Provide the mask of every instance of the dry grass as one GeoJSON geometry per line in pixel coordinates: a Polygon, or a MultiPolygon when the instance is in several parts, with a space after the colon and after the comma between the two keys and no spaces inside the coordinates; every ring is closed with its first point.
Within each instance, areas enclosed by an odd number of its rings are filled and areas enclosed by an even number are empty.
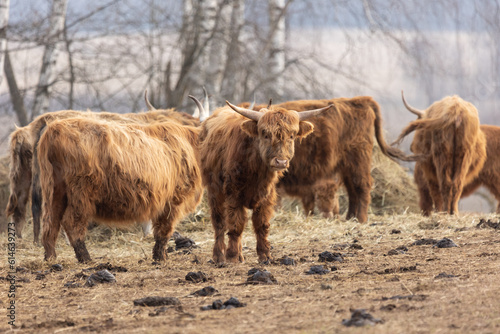
{"type": "MultiPolygon", "coordinates": [[[[367,224],[360,224],[354,221],[327,220],[314,216],[306,219],[290,202],[287,209],[278,211],[272,223],[270,239],[275,260],[287,255],[297,261],[295,267],[276,264],[262,265],[257,263],[254,235],[249,225],[244,232],[243,247],[246,263],[219,268],[209,262],[213,243],[212,229],[204,205],[197,215],[198,221],[186,221],[177,226],[180,233],[195,240],[199,247],[187,254],[182,251],[171,252],[165,264],[153,265],[151,258],[153,239],[142,240],[139,227],[124,231],[99,227],[89,232],[87,245],[95,262],[83,265],[77,263],[72,249],[60,238],[57,246],[58,260],[50,263],[43,262],[43,248],[31,244],[32,236],[29,230],[25,240],[18,240],[16,258],[18,266],[28,268],[17,276],[30,281],[18,283],[16,300],[18,324],[24,333],[87,332],[168,333],[357,333],[500,332],[500,282],[498,275],[500,264],[500,235],[498,230],[475,228],[481,218],[498,221],[499,216],[463,214],[458,217],[438,215],[428,219],[415,214],[372,216],[367,224]],[[127,268],[128,272],[115,272],[117,283],[88,287],[68,288],[63,285],[69,281],[84,282],[74,276],[84,269],[106,262],[127,268]],[[133,300],[147,296],[167,296],[180,298],[181,307],[172,307],[157,316],[150,316],[158,307],[133,306],[133,300]],[[344,255],[344,262],[328,263],[328,267],[335,266],[339,269],[322,276],[304,274],[310,267],[318,264],[318,254],[324,251],[339,252],[344,255]],[[342,326],[341,321],[350,317],[350,309],[364,308],[375,317],[385,322],[369,328],[354,328],[342,326]],[[254,267],[264,268],[270,271],[279,282],[275,285],[245,285],[248,270],[254,267]],[[201,311],[199,307],[211,304],[216,299],[226,300],[232,296],[238,298],[246,307],[228,310],[201,311]],[[417,239],[450,237],[459,248],[438,249],[429,245],[409,246],[417,239]],[[212,280],[205,283],[188,283],[184,277],[191,271],[203,271],[212,280]],[[190,293],[210,284],[219,291],[217,296],[191,298],[190,293]],[[63,265],[63,271],[48,273],[42,280],[36,280],[36,271],[46,271],[54,262],[63,265]],[[389,256],[387,252],[400,246],[408,246],[408,253],[389,256]],[[454,278],[434,278],[441,272],[458,276],[454,278]],[[417,297],[402,299],[382,300],[396,295],[417,297]],[[362,249],[349,248],[356,239],[362,249]]],[[[8,283],[2,279],[1,308],[6,309],[8,283]]],[[[6,275],[6,263],[2,260],[0,277],[6,275]]],[[[8,330],[6,317],[0,324],[0,330],[8,330]]],[[[6,239],[3,235],[0,244],[6,250],[6,239]]]]}

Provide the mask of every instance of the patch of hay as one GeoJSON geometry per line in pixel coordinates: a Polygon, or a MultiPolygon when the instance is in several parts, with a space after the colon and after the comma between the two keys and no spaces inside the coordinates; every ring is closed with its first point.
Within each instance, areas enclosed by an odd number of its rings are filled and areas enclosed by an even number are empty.
{"type": "Polygon", "coordinates": [[[418,205],[418,192],[412,176],[408,174],[407,170],[396,162],[383,155],[378,145],[375,145],[373,151],[373,157],[371,174],[374,180],[374,185],[370,195],[372,200],[371,207],[372,213],[377,215],[390,214],[402,214],[408,212],[419,213],[420,209],[418,205]]]}

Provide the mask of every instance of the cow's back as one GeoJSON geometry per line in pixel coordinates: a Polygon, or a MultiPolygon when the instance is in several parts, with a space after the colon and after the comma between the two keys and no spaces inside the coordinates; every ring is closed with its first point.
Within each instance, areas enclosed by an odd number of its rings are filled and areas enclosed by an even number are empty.
{"type": "Polygon", "coordinates": [[[73,199],[78,202],[67,204],[72,205],[90,205],[96,219],[104,221],[145,221],[161,213],[166,201],[175,200],[177,190],[201,185],[201,180],[194,150],[188,141],[180,133],[176,133],[176,127],[164,126],[156,138],[134,125],[121,125],[99,120],[94,121],[75,119],[52,122],[48,126],[39,143],[40,167],[45,156],[67,186],[69,202],[73,199]],[[84,198],[79,194],[85,194],[84,198]]]}
{"type": "Polygon", "coordinates": [[[279,105],[285,108],[300,111],[320,108],[333,103],[337,109],[331,108],[319,116],[314,117],[309,120],[314,126],[314,132],[304,139],[296,141],[296,150],[288,172],[281,183],[309,185],[319,179],[326,177],[332,177],[336,171],[349,163],[349,151],[354,150],[366,150],[371,153],[373,147],[374,127],[375,114],[373,109],[379,105],[370,97],[357,97],[353,98],[340,98],[328,100],[308,100],[287,102],[279,105]]]}

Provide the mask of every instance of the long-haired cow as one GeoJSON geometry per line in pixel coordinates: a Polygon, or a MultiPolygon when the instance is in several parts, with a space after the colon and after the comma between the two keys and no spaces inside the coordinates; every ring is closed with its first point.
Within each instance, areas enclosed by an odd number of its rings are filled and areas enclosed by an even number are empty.
{"type": "MultiPolygon", "coordinates": [[[[498,202],[496,212],[500,214],[500,127],[489,125],[480,125],[480,130],[484,133],[486,140],[486,159],[482,168],[478,175],[474,179],[464,186],[461,197],[463,198],[472,194],[481,186],[486,187],[495,197],[498,202]]],[[[439,191],[439,185],[435,182],[435,178],[426,179],[421,162],[417,161],[414,170],[414,179],[419,191],[420,205],[422,212],[425,216],[429,216],[434,208],[438,212],[443,210],[443,200],[439,191]]],[[[408,110],[418,116],[419,119],[424,118],[425,112],[410,106],[402,96],[404,103],[408,110]]]]}
{"type": "Polygon", "coordinates": [[[201,198],[202,189],[201,175],[197,158],[198,128],[182,126],[174,122],[165,122],[149,125],[127,125],[85,118],[72,118],[49,123],[43,132],[38,143],[38,161],[40,168],[40,180],[43,196],[43,228],[42,239],[46,260],[55,256],[55,242],[61,226],[67,235],[79,262],[91,261],[84,240],[89,220],[106,223],[123,224],[152,219],[155,242],[153,253],[154,260],[165,260],[164,247],[172,234],[177,220],[195,208],[201,198]]]}
{"type": "Polygon", "coordinates": [[[368,208],[371,200],[370,193],[373,181],[370,173],[373,147],[375,137],[380,147],[382,153],[391,158],[397,158],[403,160],[412,160],[412,157],[406,157],[403,152],[387,145],[382,132],[382,119],[378,103],[372,97],[355,97],[353,98],[337,98],[329,100],[302,100],[285,102],[275,106],[299,111],[324,107],[329,104],[335,104],[336,109],[331,109],[309,120],[314,126],[315,131],[305,139],[296,141],[295,158],[290,162],[290,167],[278,184],[278,188],[284,193],[301,198],[303,203],[306,214],[313,210],[315,200],[324,216],[331,216],[338,213],[338,202],[336,198],[336,193],[339,183],[343,183],[347,191],[349,202],[347,219],[356,218],[360,222],[367,222],[368,208]]]}
{"type": "Polygon", "coordinates": [[[307,111],[301,113],[276,106],[262,109],[258,112],[253,110],[238,107],[228,103],[229,107],[220,108],[202,124],[202,130],[200,134],[200,151],[203,182],[206,187],[212,222],[215,232],[215,244],[213,250],[213,257],[216,263],[243,261],[241,237],[247,220],[245,208],[253,209],[252,221],[257,240],[257,252],[259,261],[264,262],[271,259],[268,237],[271,218],[276,200],[276,192],[275,185],[293,160],[295,138],[304,138],[313,131],[314,126],[305,120],[331,107],[307,111]],[[224,240],[226,231],[229,238],[227,249],[224,240]]]}
{"type": "MultiPolygon", "coordinates": [[[[478,176],[486,160],[486,142],[484,134],[480,129],[478,113],[476,108],[470,103],[457,96],[448,96],[434,103],[421,114],[421,118],[409,123],[394,143],[399,143],[407,135],[415,131],[414,139],[411,145],[412,152],[422,155],[422,159],[418,162],[416,178],[417,185],[426,183],[437,210],[453,214],[458,213],[458,202],[463,192],[464,186],[468,184],[478,176]]],[[[430,197],[422,194],[423,188],[419,187],[420,193],[421,206],[429,206],[425,203],[430,197]]],[[[404,101],[408,109],[412,108],[404,101]]]]}
{"type": "Polygon", "coordinates": [[[25,127],[18,128],[11,134],[9,151],[10,159],[10,195],[6,211],[7,218],[12,215],[17,236],[22,239],[22,232],[25,221],[26,210],[31,188],[34,241],[38,243],[40,228],[41,202],[40,189],[37,178],[37,167],[33,163],[33,156],[37,153],[34,149],[34,143],[39,135],[41,129],[46,125],[56,120],[74,117],[82,117],[102,119],[123,123],[130,123],[145,124],[167,120],[174,120],[184,125],[199,126],[200,120],[188,114],[170,109],[156,110],[149,102],[145,94],[145,99],[150,111],[143,113],[135,113],[121,114],[106,112],[98,112],[67,110],[46,113],[38,117],[25,127]]]}

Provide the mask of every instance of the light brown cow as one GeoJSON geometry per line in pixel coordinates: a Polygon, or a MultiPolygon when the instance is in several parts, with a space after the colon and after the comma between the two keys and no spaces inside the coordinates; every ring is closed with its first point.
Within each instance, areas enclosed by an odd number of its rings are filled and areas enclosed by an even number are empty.
{"type": "Polygon", "coordinates": [[[6,217],[12,215],[17,236],[22,239],[22,231],[25,223],[26,209],[31,187],[33,224],[34,234],[34,242],[38,243],[40,228],[41,206],[40,188],[38,182],[36,165],[33,166],[34,144],[38,137],[41,128],[52,121],[74,117],[85,117],[110,120],[123,123],[145,123],[156,122],[168,119],[173,119],[184,125],[199,126],[199,120],[187,114],[176,111],[172,109],[165,110],[156,110],[145,113],[137,113],[121,114],[105,112],[98,112],[67,110],[46,113],[38,117],[27,126],[16,129],[10,136],[10,147],[9,151],[10,159],[10,195],[6,211],[6,217]]]}
{"type": "MultiPolygon", "coordinates": [[[[463,198],[468,196],[475,192],[481,186],[485,186],[495,197],[498,202],[496,212],[500,214],[500,127],[491,125],[480,125],[480,129],[484,133],[486,140],[486,160],[479,174],[469,183],[464,186],[461,197],[463,198]]],[[[439,185],[428,181],[425,177],[422,168],[421,163],[417,161],[415,165],[414,174],[414,179],[419,191],[420,205],[422,212],[425,216],[429,216],[435,207],[435,211],[442,211],[443,200],[439,191],[439,185]]],[[[424,118],[424,112],[409,106],[403,96],[402,97],[405,105],[409,111],[417,115],[419,119],[424,118]]]]}
{"type": "MultiPolygon", "coordinates": [[[[399,143],[407,135],[415,131],[414,138],[411,147],[412,152],[425,156],[418,162],[417,173],[417,184],[425,182],[438,210],[453,214],[458,213],[458,202],[465,186],[474,180],[479,174],[486,159],[486,140],[484,134],[480,129],[477,109],[470,103],[457,96],[448,96],[434,103],[427,109],[421,113],[421,118],[411,122],[402,132],[395,143],[399,143]]],[[[421,207],[428,198],[422,195],[422,188],[420,188],[421,207]]],[[[416,109],[412,108],[404,101],[407,108],[416,109]]]]}
{"type": "Polygon", "coordinates": [[[269,221],[273,214],[276,197],[275,187],[278,180],[289,167],[294,155],[295,138],[303,139],[313,131],[314,126],[305,120],[321,113],[332,106],[300,113],[276,106],[261,109],[260,112],[238,107],[228,103],[229,107],[224,107],[217,110],[202,124],[202,131],[200,135],[200,151],[203,182],[206,187],[211,213],[211,218],[215,233],[215,242],[213,250],[213,257],[216,263],[243,261],[241,237],[247,220],[246,208],[253,209],[252,220],[257,240],[257,252],[259,261],[265,262],[271,259],[268,237],[270,225],[269,221]],[[229,237],[227,249],[224,239],[226,231],[229,237]]]}
{"type": "Polygon", "coordinates": [[[42,242],[45,249],[45,260],[55,257],[55,241],[62,225],[80,263],[92,260],[85,246],[84,239],[89,221],[118,224],[125,224],[152,219],[155,242],[152,255],[155,260],[165,260],[164,248],[174,230],[175,225],[182,216],[194,210],[201,198],[202,191],[200,171],[197,158],[198,128],[182,126],[172,121],[149,125],[125,124],[81,117],[55,121],[45,127],[38,143],[38,162],[40,169],[40,181],[43,197],[43,229],[42,242]]]}
{"type": "MultiPolygon", "coordinates": [[[[406,157],[403,152],[387,145],[382,132],[382,119],[378,103],[372,97],[355,97],[353,98],[339,98],[328,100],[302,100],[285,102],[275,106],[299,111],[323,107],[329,104],[335,104],[336,109],[331,109],[316,117],[309,120],[314,126],[315,131],[305,139],[296,141],[296,152],[288,170],[278,184],[278,188],[287,195],[301,198],[303,203],[306,214],[313,210],[315,200],[324,216],[331,217],[338,212],[338,202],[336,198],[336,192],[340,183],[344,183],[349,199],[349,206],[346,219],[355,218],[360,222],[366,222],[368,218],[368,210],[371,199],[370,194],[373,181],[370,172],[373,147],[375,137],[382,153],[391,158],[397,158],[403,160],[413,160],[417,157],[406,157]]],[[[261,105],[253,109],[259,109],[261,105]]]]}

